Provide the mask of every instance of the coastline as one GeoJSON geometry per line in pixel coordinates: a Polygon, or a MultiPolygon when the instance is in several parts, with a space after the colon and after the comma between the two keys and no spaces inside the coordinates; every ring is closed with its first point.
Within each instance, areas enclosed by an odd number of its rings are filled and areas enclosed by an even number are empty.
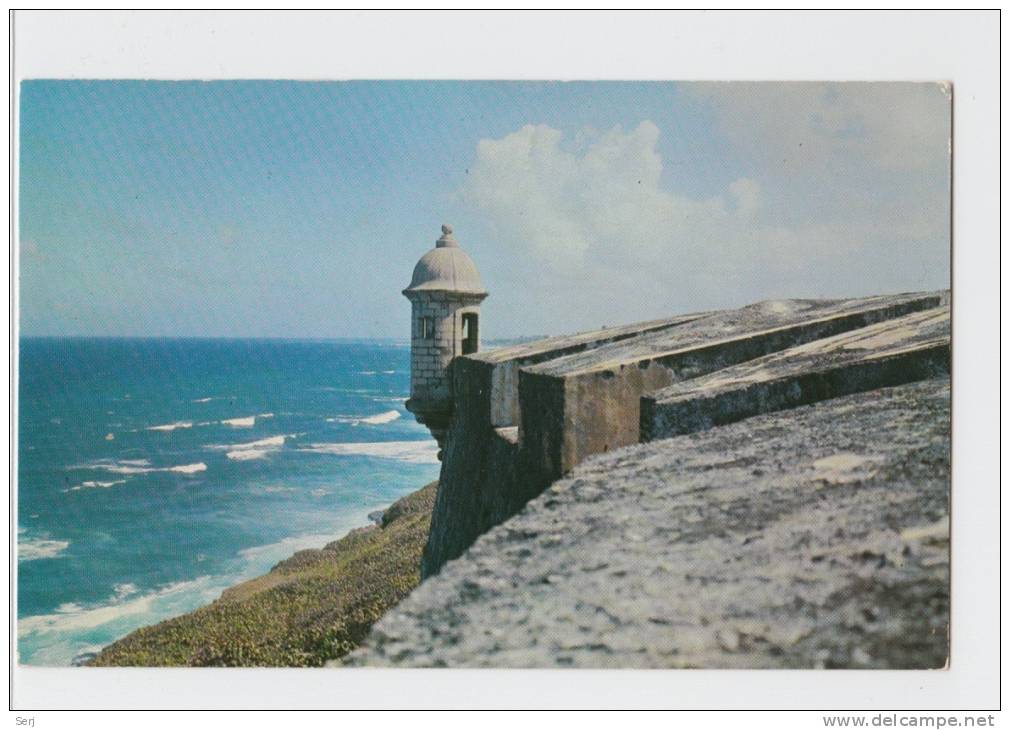
{"type": "Polygon", "coordinates": [[[273,542],[249,547],[235,553],[235,571],[200,575],[166,584],[144,592],[127,591],[96,604],[67,604],[52,612],[20,617],[17,621],[19,644],[29,636],[33,640],[30,662],[22,658],[22,649],[18,649],[18,664],[27,667],[69,667],[84,666],[106,648],[139,630],[188,614],[217,600],[228,590],[265,575],[277,565],[304,550],[320,549],[349,533],[374,523],[368,515],[388,510],[391,504],[381,510],[359,509],[339,517],[332,532],[295,535],[273,542]],[[74,634],[84,631],[110,633],[109,626],[122,626],[111,638],[85,643],[75,639],[74,634]]]}
{"type": "Polygon", "coordinates": [[[427,534],[437,481],[399,498],[383,510],[374,510],[343,536],[318,548],[300,548],[274,564],[267,572],[225,587],[217,599],[187,612],[135,630],[88,656],[77,657],[71,666],[319,666],[356,648],[374,622],[412,590],[420,580],[420,556],[427,534]]]}

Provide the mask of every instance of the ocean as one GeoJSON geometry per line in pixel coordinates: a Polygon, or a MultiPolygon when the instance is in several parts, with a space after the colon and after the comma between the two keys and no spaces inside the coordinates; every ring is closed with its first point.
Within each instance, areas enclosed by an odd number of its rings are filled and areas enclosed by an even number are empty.
{"type": "Polygon", "coordinates": [[[19,362],[17,505],[17,582],[18,656],[23,665],[70,666],[133,630],[188,611],[216,599],[224,588],[262,573],[297,550],[323,545],[368,522],[368,515],[438,477],[437,444],[402,406],[409,392],[409,345],[394,342],[194,339],[21,338],[19,362]]]}

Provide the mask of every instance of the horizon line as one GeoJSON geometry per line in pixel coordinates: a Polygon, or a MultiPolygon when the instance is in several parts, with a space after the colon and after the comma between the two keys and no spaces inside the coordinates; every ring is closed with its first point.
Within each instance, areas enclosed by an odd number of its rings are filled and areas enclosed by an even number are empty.
{"type": "MultiPolygon", "coordinates": [[[[174,335],[90,334],[30,334],[18,333],[18,339],[107,339],[174,340],[236,340],[291,341],[362,342],[384,342],[407,345],[411,343],[410,338],[350,336],[295,336],[273,335],[174,335]]],[[[551,335],[521,335],[510,337],[487,338],[484,342],[497,342],[542,339],[551,335]]]]}

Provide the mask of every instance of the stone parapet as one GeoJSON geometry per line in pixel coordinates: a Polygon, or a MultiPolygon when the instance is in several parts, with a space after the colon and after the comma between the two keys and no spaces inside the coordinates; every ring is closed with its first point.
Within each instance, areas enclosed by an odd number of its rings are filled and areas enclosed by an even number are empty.
{"type": "Polygon", "coordinates": [[[512,517],[476,540],[463,559],[450,562],[377,623],[364,646],[345,660],[350,665],[411,667],[780,668],[827,667],[913,669],[945,667],[948,658],[950,414],[949,378],[944,377],[846,396],[676,438],[635,445],[590,458],[512,517]]]}
{"type": "Polygon", "coordinates": [[[763,413],[787,409],[851,394],[942,376],[950,376],[950,313],[949,306],[943,306],[795,347],[641,396],[641,441],[647,441],[690,433],[731,423],[763,413]]]}
{"type": "Polygon", "coordinates": [[[775,352],[940,305],[941,293],[901,295],[854,300],[791,300],[766,302],[699,318],[683,326],[596,348],[590,351],[524,368],[519,377],[519,402],[537,404],[532,408],[521,409],[520,439],[543,450],[536,460],[544,466],[547,479],[555,480],[588,456],[640,441],[640,399],[645,394],[775,352]]]}
{"type": "MultiPolygon", "coordinates": [[[[452,364],[452,418],[449,424],[439,490],[422,565],[422,576],[435,575],[446,563],[462,554],[480,535],[519,512],[527,502],[590,456],[640,442],[642,435],[642,398],[675,386],[799,347],[949,304],[949,294],[942,292],[893,295],[849,300],[787,300],[767,302],[722,312],[695,314],[536,342],[455,359],[452,364]]],[[[896,351],[891,353],[907,381],[928,377],[942,370],[943,350],[934,359],[937,367],[907,368],[909,357],[896,351]]],[[[890,351],[872,332],[863,339],[881,352],[890,351]]],[[[830,389],[803,397],[833,397],[830,389]]],[[[880,324],[880,332],[891,332],[892,325],[880,324]]],[[[949,362],[949,333],[945,339],[949,362]]]]}

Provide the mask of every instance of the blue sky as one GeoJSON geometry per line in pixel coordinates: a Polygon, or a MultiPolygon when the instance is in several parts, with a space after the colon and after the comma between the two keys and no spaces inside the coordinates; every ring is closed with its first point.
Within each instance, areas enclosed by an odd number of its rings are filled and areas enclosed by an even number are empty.
{"type": "Polygon", "coordinates": [[[441,222],[453,223],[460,243],[475,259],[491,295],[482,307],[484,337],[558,333],[764,299],[797,296],[848,296],[949,286],[949,93],[937,84],[762,84],[415,82],[140,82],[28,81],[20,90],[20,319],[22,334],[200,336],[407,337],[410,306],[401,294],[416,260],[435,242],[441,222]]]}

